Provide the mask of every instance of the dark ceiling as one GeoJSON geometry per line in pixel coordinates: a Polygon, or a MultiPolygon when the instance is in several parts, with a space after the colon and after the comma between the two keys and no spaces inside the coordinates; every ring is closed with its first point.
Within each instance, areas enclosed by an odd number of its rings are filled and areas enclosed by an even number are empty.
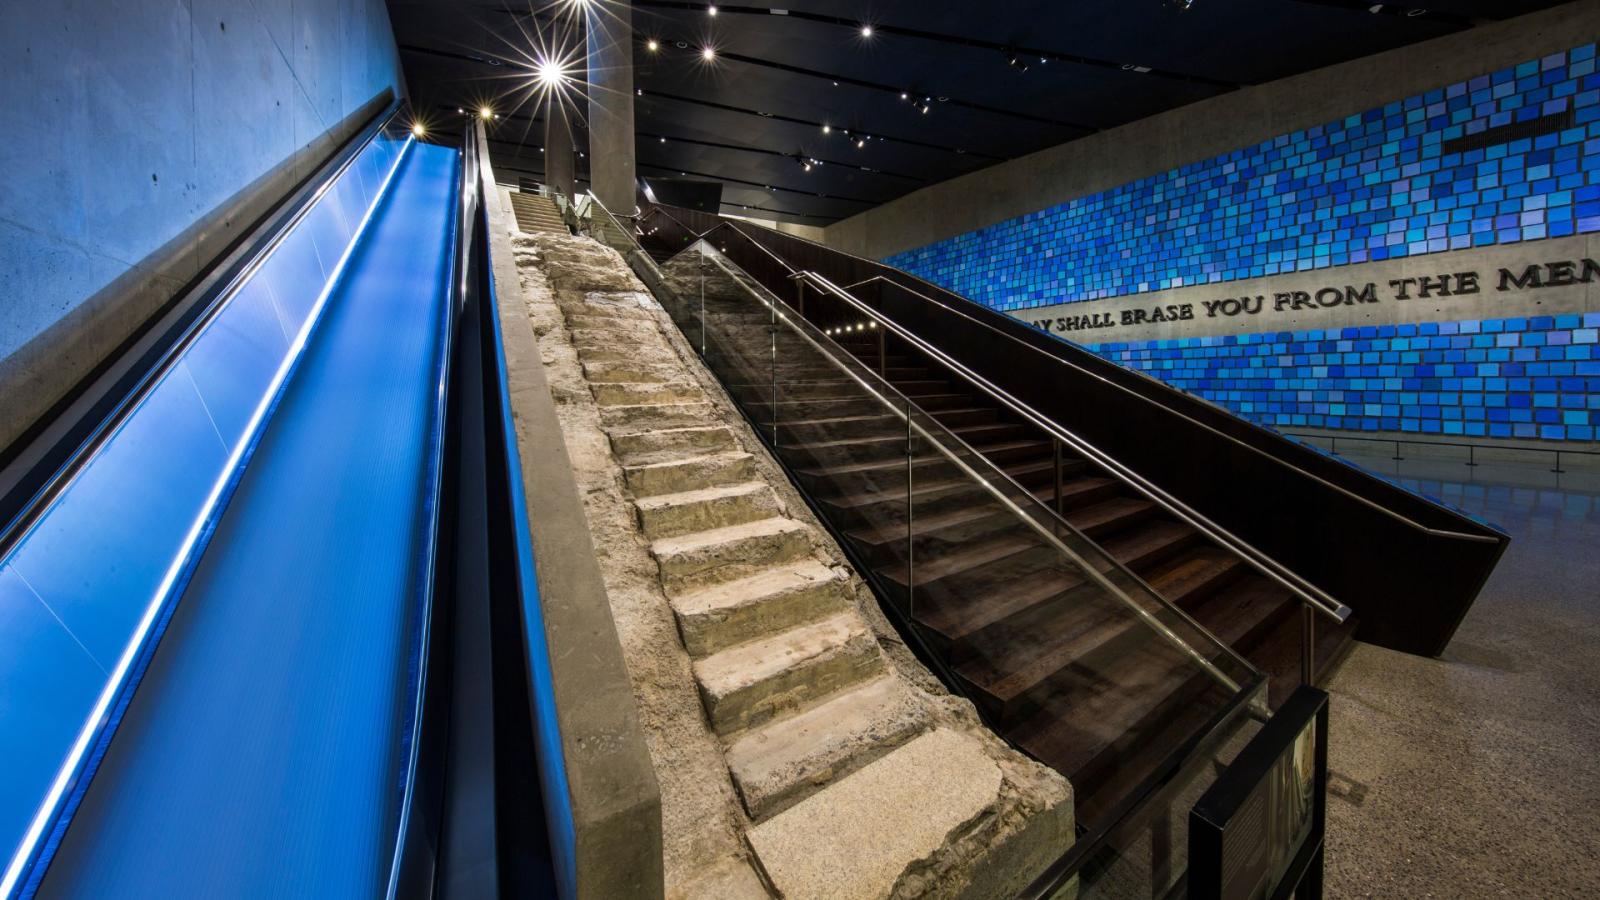
{"type": "MultiPolygon", "coordinates": [[[[844,218],[917,188],[1208,97],[1555,5],[1558,0],[1429,0],[1426,9],[1368,0],[1197,0],[1182,13],[1168,0],[943,0],[779,0],[779,6],[724,5],[636,0],[633,11],[638,172],[642,176],[689,176],[723,181],[724,211],[820,225],[844,218]],[[709,65],[700,54],[709,43],[717,57],[709,65]]],[[[574,8],[574,0],[498,3],[477,0],[390,0],[389,8],[413,103],[434,130],[455,131],[464,110],[488,103],[500,116],[489,129],[496,168],[535,181],[542,176],[543,113],[531,87],[539,30],[574,8]]],[[[579,122],[578,147],[587,145],[579,122]]]]}

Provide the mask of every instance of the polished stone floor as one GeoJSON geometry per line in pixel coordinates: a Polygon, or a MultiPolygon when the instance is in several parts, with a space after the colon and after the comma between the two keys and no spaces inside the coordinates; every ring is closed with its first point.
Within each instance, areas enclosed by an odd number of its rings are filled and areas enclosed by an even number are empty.
{"type": "Polygon", "coordinates": [[[1385,455],[1351,460],[1499,525],[1514,537],[1502,561],[1441,659],[1418,658],[1358,643],[1332,681],[1327,896],[1331,898],[1600,897],[1600,469],[1566,465],[1567,475],[1552,474],[1550,459],[1465,468],[1460,461],[1410,458],[1396,463],[1385,455]]]}

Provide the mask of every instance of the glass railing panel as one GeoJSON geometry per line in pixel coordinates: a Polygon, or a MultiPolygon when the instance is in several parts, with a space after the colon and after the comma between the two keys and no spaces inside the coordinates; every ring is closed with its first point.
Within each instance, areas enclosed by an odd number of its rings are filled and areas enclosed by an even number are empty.
{"type": "MultiPolygon", "coordinates": [[[[940,416],[970,414],[970,388],[933,379],[893,384],[877,371],[880,362],[852,354],[705,242],[663,269],[672,293],[669,310],[691,338],[703,326],[706,361],[778,456],[791,470],[920,644],[942,659],[955,683],[1011,742],[1066,774],[1076,787],[1080,823],[1092,829],[1106,827],[1156,780],[1173,778],[1173,767],[1262,684],[1259,674],[1051,509],[1037,488],[1025,488],[1007,476],[1005,466],[1048,467],[1061,458],[1048,437],[998,417],[963,428],[977,446],[947,428],[940,416]]],[[[841,339],[868,347],[874,342],[852,326],[841,339]]],[[[761,280],[780,284],[784,273],[774,271],[761,280]]]]}

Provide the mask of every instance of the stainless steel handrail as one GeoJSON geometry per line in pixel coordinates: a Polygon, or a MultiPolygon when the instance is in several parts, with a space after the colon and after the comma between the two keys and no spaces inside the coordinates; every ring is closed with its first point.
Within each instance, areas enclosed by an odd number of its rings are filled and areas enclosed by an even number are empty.
{"type": "MultiPolygon", "coordinates": [[[[948,306],[940,303],[944,308],[983,328],[1031,351],[1061,362],[1124,393],[1161,408],[1211,433],[1291,470],[1375,510],[1420,532],[1434,536],[1478,542],[1493,543],[1498,541],[1495,537],[1432,528],[1329,481],[1289,461],[1223,432],[1184,413],[1091,371],[1074,362],[1058,357],[948,306]]],[[[939,303],[936,299],[885,276],[877,275],[842,289],[847,291],[856,287],[877,281],[893,285],[929,302],[939,303]]]]}
{"type": "Polygon", "coordinates": [[[598,208],[610,223],[614,227],[623,234],[631,246],[633,251],[638,253],[644,263],[653,275],[660,278],[660,270],[653,258],[640,245],[633,231],[622,224],[597,196],[591,191],[585,195],[589,200],[591,209],[598,208]]]}
{"type": "Polygon", "coordinates": [[[1141,476],[1079,436],[1030,407],[817,273],[808,270],[795,276],[809,281],[873,319],[1016,413],[1097,463],[1176,516],[1236,553],[1260,572],[1294,593],[1305,603],[1337,622],[1345,622],[1353,611],[1348,607],[1141,476]]]}
{"type": "MultiPolygon", "coordinates": [[[[814,271],[797,271],[773,251],[743,232],[735,223],[725,223],[796,278],[807,279],[819,288],[841,299],[934,358],[968,382],[1062,442],[1068,444],[1172,514],[1237,554],[1256,570],[1296,595],[1305,606],[1341,624],[1350,618],[1352,609],[1110,456],[1086,440],[1029,407],[814,271]]],[[[1127,389],[1065,360],[1061,361],[1121,391],[1127,389]]],[[[880,280],[903,288],[899,283],[877,275],[854,286],[880,280]]],[[[904,289],[921,298],[937,302],[909,288],[904,289]]],[[[682,228],[693,231],[673,218],[682,228]]]]}
{"type": "MultiPolygon", "coordinates": [[[[1048,528],[994,485],[994,480],[1011,480],[998,470],[986,475],[979,472],[944,445],[951,442],[977,459],[988,460],[957,435],[935,436],[903,410],[915,406],[909,398],[885,381],[881,388],[893,393],[903,405],[899,406],[870,384],[775,305],[783,301],[757,296],[776,317],[842,371],[932,445],[1056,550],[1064,555],[1097,584],[1130,609],[1145,624],[1187,655],[1230,691],[1238,692],[1239,685],[1187,642],[1106,577],[1102,571],[1060,540],[1052,528],[1059,526],[1071,532],[1086,544],[1097,546],[1068,522],[1024,492],[1053,526],[1048,528]]],[[[1255,672],[1255,668],[1225,643],[1215,638],[1181,609],[1173,605],[1112,556],[1105,554],[1108,568],[1121,572],[1144,588],[1162,607],[1211,639],[1222,654],[1230,657],[1246,671],[1255,672]]],[[[793,268],[765,248],[760,248],[787,271],[794,272],[793,268]]]]}

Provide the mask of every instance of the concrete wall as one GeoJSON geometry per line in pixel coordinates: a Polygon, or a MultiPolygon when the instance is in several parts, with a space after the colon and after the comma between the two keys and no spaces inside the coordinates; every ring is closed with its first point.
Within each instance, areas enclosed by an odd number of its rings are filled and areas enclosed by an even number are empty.
{"type": "Polygon", "coordinates": [[[1326,122],[1387,102],[1576,46],[1600,35],[1600,2],[1574,2],[1552,9],[1216,97],[933,185],[826,227],[825,244],[877,260],[1303,128],[1326,122]]]}
{"type": "Polygon", "coordinates": [[[0,448],[10,443],[292,186],[322,162],[387,96],[404,88],[384,0],[141,0],[117,3],[8,3],[0,20],[0,117],[10,131],[0,143],[0,326],[0,448]]]}

